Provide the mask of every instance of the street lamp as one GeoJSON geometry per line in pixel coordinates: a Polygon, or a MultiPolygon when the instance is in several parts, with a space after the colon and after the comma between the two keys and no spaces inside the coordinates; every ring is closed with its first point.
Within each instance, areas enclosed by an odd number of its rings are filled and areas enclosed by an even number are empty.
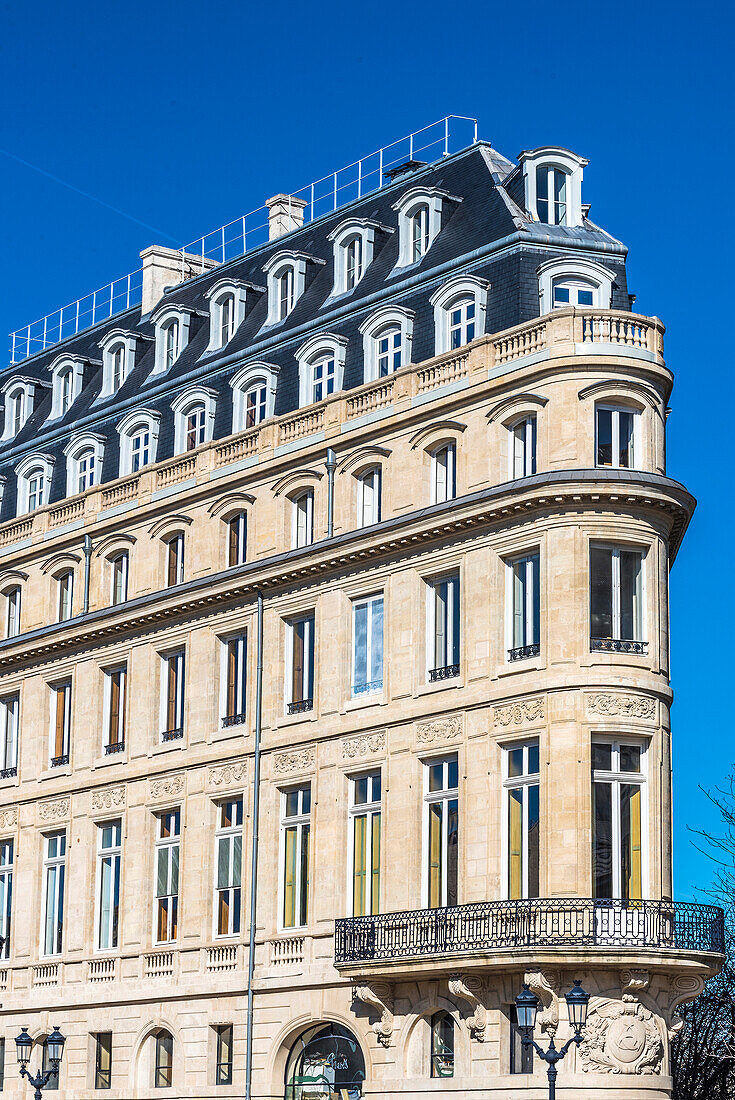
{"type": "Polygon", "coordinates": [[[20,1075],[28,1078],[29,1083],[35,1090],[35,1100],[42,1100],[42,1090],[48,1083],[52,1076],[58,1075],[58,1068],[63,1056],[65,1038],[56,1027],[47,1037],[46,1044],[51,1067],[45,1074],[41,1071],[33,1077],[27,1068],[33,1046],[33,1040],[28,1033],[28,1029],[24,1027],[15,1040],[18,1061],[20,1068],[20,1075]]]}
{"type": "Polygon", "coordinates": [[[543,1051],[533,1039],[533,1035],[538,1007],[538,999],[526,983],[515,1000],[518,1029],[521,1033],[523,1047],[533,1046],[540,1058],[548,1064],[549,1100],[555,1100],[555,1090],[557,1074],[557,1063],[563,1059],[573,1043],[579,1044],[582,1040],[582,1031],[586,1023],[589,995],[581,988],[581,981],[574,979],[574,987],[564,996],[567,1002],[569,1021],[574,1033],[561,1049],[557,1050],[552,1036],[547,1051],[543,1051]]]}

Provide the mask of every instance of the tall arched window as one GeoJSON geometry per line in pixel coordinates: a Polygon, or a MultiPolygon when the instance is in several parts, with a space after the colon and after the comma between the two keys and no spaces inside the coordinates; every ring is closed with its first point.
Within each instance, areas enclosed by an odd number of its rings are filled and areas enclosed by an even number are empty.
{"type": "Polygon", "coordinates": [[[277,288],[277,319],[280,321],[284,320],[291,312],[295,303],[294,290],[294,270],[292,266],[287,266],[278,277],[276,282],[277,288]]]}
{"type": "Polygon", "coordinates": [[[277,380],[279,368],[267,363],[251,363],[245,365],[230,381],[233,393],[233,418],[232,429],[234,433],[252,428],[274,414],[277,380]]]}
{"type": "Polygon", "coordinates": [[[182,454],[210,441],[213,437],[217,395],[215,391],[207,387],[198,386],[188,388],[176,397],[171,406],[174,417],[174,454],[182,454]]]}
{"type": "Polygon", "coordinates": [[[117,429],[120,436],[120,476],[137,472],[150,463],[155,462],[156,458],[160,421],[160,413],[147,410],[134,410],[121,421],[117,429]]]}
{"type": "Polygon", "coordinates": [[[539,220],[548,224],[557,225],[567,225],[567,173],[556,166],[539,165],[536,170],[536,207],[539,220]]]}
{"type": "Polygon", "coordinates": [[[459,276],[451,279],[434,293],[431,300],[434,310],[435,332],[435,353],[439,354],[460,348],[485,333],[488,283],[474,276],[459,276]]]}
{"type": "Polygon", "coordinates": [[[362,277],[363,271],[363,253],[362,238],[359,236],[355,236],[348,243],[346,247],[346,288],[349,290],[354,288],[362,277]]]}
{"type": "Polygon", "coordinates": [[[396,370],[410,363],[414,313],[401,307],[381,307],[359,327],[363,337],[364,369],[364,381],[366,382],[390,375],[396,370]]]}
{"type": "Polygon", "coordinates": [[[454,1076],[454,1022],[452,1017],[447,1011],[441,1011],[433,1014],[431,1018],[431,1078],[446,1078],[454,1076]]]}
{"type": "Polygon", "coordinates": [[[414,211],[410,217],[410,234],[411,262],[417,262],[427,253],[430,244],[429,221],[429,205],[422,202],[414,211]]]}
{"type": "Polygon", "coordinates": [[[26,395],[24,390],[20,389],[10,394],[8,400],[8,412],[12,435],[17,435],[24,423],[25,419],[26,395]]]}
{"type": "Polygon", "coordinates": [[[116,392],[121,386],[125,379],[126,355],[125,345],[121,343],[115,346],[111,351],[111,369],[112,375],[111,379],[113,392],[116,392]]]}
{"type": "Polygon", "coordinates": [[[179,349],[180,324],[178,319],[174,318],[164,329],[164,357],[165,369],[170,368],[179,356],[179,349]]]}
{"type": "Polygon", "coordinates": [[[235,302],[233,294],[229,293],[223,296],[219,301],[219,346],[224,347],[231,339],[234,333],[235,321],[235,302]]]}
{"type": "Polygon", "coordinates": [[[60,390],[60,414],[63,416],[67,413],[72,403],[73,385],[73,370],[70,368],[63,371],[59,378],[60,390]]]}
{"type": "Polygon", "coordinates": [[[347,342],[346,338],[327,334],[322,334],[311,338],[298,352],[300,388],[300,405],[304,406],[323,400],[342,388],[345,355],[347,342]]]}
{"type": "Polygon", "coordinates": [[[16,378],[8,381],[2,391],[4,395],[3,401],[5,413],[2,440],[8,440],[16,437],[28,420],[33,411],[37,384],[33,380],[16,378]]]}
{"type": "Polygon", "coordinates": [[[335,1023],[318,1023],[305,1030],[293,1044],[286,1063],[284,1089],[284,1100],[305,1100],[306,1096],[328,1100],[358,1100],[362,1092],[365,1080],[365,1062],[360,1046],[355,1036],[347,1028],[335,1023]]]}
{"type": "Polygon", "coordinates": [[[100,482],[105,443],[103,436],[88,432],[84,432],[74,435],[65,449],[67,465],[67,482],[66,491],[68,496],[84,492],[100,482]]]}
{"type": "Polygon", "coordinates": [[[33,511],[49,503],[51,482],[54,463],[53,457],[41,454],[32,454],[23,459],[18,465],[16,470],[18,483],[17,506],[17,511],[19,515],[33,511]]]}

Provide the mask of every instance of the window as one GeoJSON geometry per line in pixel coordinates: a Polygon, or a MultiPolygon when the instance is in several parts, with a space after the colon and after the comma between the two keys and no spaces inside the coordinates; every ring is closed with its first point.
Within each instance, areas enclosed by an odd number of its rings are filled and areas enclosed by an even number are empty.
{"type": "Polygon", "coordinates": [[[211,440],[213,436],[217,397],[216,391],[206,386],[188,387],[172,401],[171,407],[174,418],[174,454],[180,454],[190,451],[211,440]]]}
{"type": "Polygon", "coordinates": [[[300,493],[292,499],[292,548],[300,548],[310,545],[313,541],[313,511],[314,495],[313,490],[309,489],[300,493]]]}
{"type": "Polygon", "coordinates": [[[127,669],[124,665],[118,668],[110,670],[105,673],[105,687],[107,720],[106,721],[106,742],[104,748],[105,754],[108,755],[123,751],[125,744],[126,686],[127,676],[127,669]]]}
{"type": "Polygon", "coordinates": [[[357,480],[358,502],[358,520],[359,526],[368,526],[380,522],[381,518],[381,503],[382,473],[380,467],[375,467],[359,475],[357,480]]]}
{"type": "Polygon", "coordinates": [[[274,414],[277,383],[279,368],[272,364],[259,362],[247,364],[237,372],[230,381],[233,395],[233,416],[232,429],[235,433],[253,428],[274,414]]]}
{"type": "Polygon", "coordinates": [[[6,638],[16,637],[20,633],[21,625],[21,590],[20,586],[15,586],[6,590],[5,595],[6,606],[5,613],[6,638]]]}
{"type": "Polygon", "coordinates": [[[130,376],[136,364],[138,342],[143,339],[138,333],[117,328],[107,332],[99,343],[102,353],[102,384],[98,400],[110,397],[117,393],[130,376]]]}
{"type": "Polygon", "coordinates": [[[217,876],[215,897],[217,936],[230,936],[239,934],[241,925],[241,880],[242,858],[243,800],[239,797],[219,803],[217,807],[218,821],[216,835],[216,843],[217,855],[216,860],[217,876]]]}
{"type": "Polygon", "coordinates": [[[210,352],[224,348],[229,344],[245,318],[248,294],[263,289],[255,287],[251,284],[221,277],[206,293],[205,297],[209,300],[210,318],[209,341],[206,350],[210,352]]]}
{"type": "Polygon", "coordinates": [[[74,402],[81,392],[84,384],[85,367],[89,364],[89,360],[79,357],[64,354],[55,360],[50,366],[52,393],[51,408],[48,419],[55,420],[66,416],[74,402]]]}
{"type": "Polygon", "coordinates": [[[350,779],[350,822],[351,892],[352,916],[378,914],[380,907],[381,814],[381,771],[376,771],[350,779]]]}
{"type": "Polygon", "coordinates": [[[193,405],[186,415],[185,450],[189,451],[194,449],[205,442],[206,432],[206,412],[203,405],[193,405]]]}
{"type": "Polygon", "coordinates": [[[172,1087],[173,1079],[173,1038],[169,1032],[160,1029],[155,1035],[154,1087],[159,1088],[172,1087]]]}
{"type": "Polygon", "coordinates": [[[429,205],[421,203],[409,217],[410,237],[410,254],[412,263],[418,262],[427,253],[430,243],[429,218],[429,205]]]}
{"type": "Polygon", "coordinates": [[[247,634],[243,634],[227,639],[223,644],[225,663],[225,694],[221,724],[223,728],[239,725],[246,721],[247,657],[247,634]]]}
{"type": "Polygon", "coordinates": [[[73,610],[73,589],[74,575],[72,570],[66,570],[57,577],[57,621],[61,622],[69,620],[72,616],[73,610]]]}
{"type": "Polygon", "coordinates": [[[119,470],[120,476],[138,472],[150,463],[156,461],[161,414],[157,412],[145,410],[135,410],[130,413],[118,424],[117,429],[120,439],[120,461],[119,470]]]}
{"type": "Polygon", "coordinates": [[[484,334],[489,284],[484,280],[468,275],[452,277],[432,295],[431,301],[434,311],[435,337],[435,354],[442,354],[462,347],[476,338],[484,334]]]}
{"type": "Polygon", "coordinates": [[[322,265],[324,261],[301,252],[280,250],[265,263],[263,268],[267,277],[268,310],[265,323],[265,327],[283,322],[291,313],[304,292],[306,285],[307,263],[322,265]]]}
{"type": "Polygon", "coordinates": [[[245,429],[250,428],[255,426],[266,418],[267,398],[267,388],[264,382],[250,387],[245,393],[244,397],[245,409],[245,429]]]}
{"type": "Polygon", "coordinates": [[[428,762],[424,766],[425,837],[426,892],[427,904],[429,908],[456,906],[458,897],[458,761],[456,755],[445,759],[428,762]]]}
{"type": "Polygon", "coordinates": [[[4,1087],[5,1067],[5,1039],[0,1037],[0,1091],[2,1091],[4,1087]]]}
{"type": "Polygon", "coordinates": [[[137,472],[149,463],[151,451],[151,438],[149,429],[146,427],[141,427],[135,432],[131,438],[131,472],[137,472]]]}
{"type": "Polygon", "coordinates": [[[431,1018],[431,1078],[448,1078],[454,1076],[454,1021],[450,1014],[444,1010],[433,1014],[431,1018]]]}
{"type": "Polygon", "coordinates": [[[349,292],[357,286],[373,259],[376,231],[392,232],[376,222],[358,218],[348,218],[329,234],[329,240],[333,242],[334,252],[334,284],[331,296],[338,296],[349,292]]]}
{"type": "Polygon", "coordinates": [[[347,341],[344,337],[327,334],[318,334],[299,349],[296,356],[299,364],[299,402],[302,407],[325,399],[342,388],[343,375],[347,341]]]}
{"type": "Polygon", "coordinates": [[[583,309],[607,309],[611,307],[613,287],[616,280],[616,271],[605,267],[595,261],[579,257],[571,258],[557,258],[543,263],[538,267],[540,314],[545,314],[554,309],[572,307],[583,309]]]}
{"type": "Polygon", "coordinates": [[[383,691],[383,626],[384,620],[383,595],[353,601],[353,669],[352,696],[357,697],[383,691]]]}
{"type": "Polygon", "coordinates": [[[227,1085],[232,1084],[233,1068],[233,1028],[231,1024],[216,1026],[216,1055],[215,1084],[220,1085],[227,1085]]]}
{"type": "Polygon", "coordinates": [[[0,949],[0,959],[8,959],[10,955],[10,948],[13,878],[14,858],[14,843],[12,839],[0,841],[0,935],[5,940],[0,949]]]}
{"type": "Polygon", "coordinates": [[[574,227],[582,225],[584,221],[581,202],[583,169],[587,161],[566,149],[548,146],[522,153],[519,158],[524,179],[526,208],[531,217],[547,224],[574,227]]]}
{"type": "Polygon", "coordinates": [[[58,832],[45,837],[44,852],[44,889],[42,939],[42,955],[49,956],[61,953],[63,940],[65,869],[66,843],[66,832],[58,832]]]}
{"type": "Polygon", "coordinates": [[[64,371],[61,375],[59,380],[60,384],[60,411],[62,416],[66,414],[71,406],[72,400],[73,371],[70,369],[64,371]]]}
{"type": "Polygon", "coordinates": [[[112,389],[114,393],[119,389],[125,379],[125,358],[126,360],[125,346],[121,344],[115,347],[111,352],[112,389]]]}
{"type": "Polygon", "coordinates": [[[26,420],[25,411],[27,400],[25,391],[21,389],[14,392],[8,398],[8,418],[10,426],[10,432],[11,436],[17,435],[26,420]]]}
{"type": "Polygon", "coordinates": [[[184,582],[184,532],[179,532],[170,537],[166,542],[166,582],[168,588],[184,582]]]}
{"type": "Polygon", "coordinates": [[[188,345],[193,311],[182,306],[174,304],[164,298],[149,318],[154,325],[154,334],[155,346],[153,375],[159,375],[169,370],[176,363],[185,347],[188,345]]]}
{"type": "Polygon", "coordinates": [[[101,1032],[95,1034],[95,1070],[94,1085],[95,1089],[111,1089],[112,1061],[112,1032],[101,1032]]]}
{"type": "Polygon", "coordinates": [[[326,355],[317,359],[310,364],[309,403],[320,401],[335,391],[336,367],[334,356],[326,355]]]}
{"type": "Polygon", "coordinates": [[[536,552],[509,560],[506,564],[507,576],[507,600],[508,612],[507,635],[508,641],[507,645],[508,659],[512,661],[537,656],[540,651],[540,555],[536,552]]]}
{"type": "Polygon", "coordinates": [[[276,280],[277,292],[277,320],[282,321],[289,315],[292,310],[295,303],[294,288],[294,268],[289,266],[283,270],[281,274],[276,280]]]}
{"type": "Polygon", "coordinates": [[[433,683],[459,675],[460,667],[460,594],[459,577],[454,575],[428,583],[428,680],[433,683]]]}
{"type": "Polygon", "coordinates": [[[539,220],[545,223],[555,225],[567,225],[567,173],[560,168],[543,165],[536,168],[536,208],[539,220]]]}
{"type": "Polygon", "coordinates": [[[64,450],[66,461],[66,491],[68,496],[84,492],[98,484],[102,468],[105,446],[105,440],[103,436],[90,432],[83,432],[74,434],[64,450]]]}
{"type": "Polygon", "coordinates": [[[426,255],[442,228],[443,203],[454,198],[444,191],[436,188],[410,187],[392,206],[398,213],[399,245],[399,254],[396,266],[401,267],[417,263],[426,255]]]}
{"type": "Polygon", "coordinates": [[[522,1033],[518,1027],[517,1010],[515,1004],[510,1004],[508,1010],[510,1025],[510,1061],[509,1070],[511,1074],[533,1074],[533,1048],[529,1045],[524,1045],[522,1041],[522,1033]]]}
{"type": "Polygon", "coordinates": [[[241,512],[227,519],[228,543],[228,568],[244,564],[247,558],[247,512],[241,512]]]}
{"type": "Polygon", "coordinates": [[[311,786],[307,784],[282,793],[281,798],[282,809],[281,826],[283,870],[282,875],[282,924],[284,928],[306,927],[308,918],[309,860],[311,786]]]}
{"type": "Polygon", "coordinates": [[[49,503],[54,460],[52,456],[37,454],[32,454],[18,462],[16,469],[18,489],[17,511],[18,515],[29,513],[49,503]]]}
{"type": "Polygon", "coordinates": [[[52,702],[50,743],[50,766],[55,767],[69,764],[70,748],[71,716],[71,681],[54,686],[51,690],[52,702]]]}
{"type": "Polygon", "coordinates": [[[287,713],[292,714],[301,713],[313,710],[314,664],[314,616],[311,614],[295,620],[289,624],[288,633],[289,640],[287,698],[287,713]]]}
{"type": "Polygon", "coordinates": [[[383,331],[377,338],[377,353],[378,377],[384,377],[396,370],[402,365],[402,336],[400,328],[391,326],[383,331]]]}
{"type": "Polygon", "coordinates": [[[234,334],[235,310],[235,302],[233,294],[228,293],[222,296],[218,302],[219,310],[218,325],[219,329],[218,338],[218,346],[223,347],[227,345],[234,334]]]}
{"type": "Polygon", "coordinates": [[[446,443],[435,449],[431,454],[432,478],[432,503],[444,503],[456,498],[456,448],[454,443],[446,443]]]}
{"type": "Polygon", "coordinates": [[[180,810],[177,808],[157,814],[156,866],[155,939],[157,944],[174,942],[177,938],[178,932],[179,857],[180,851],[180,810]]]}
{"type": "Polygon", "coordinates": [[[640,744],[617,741],[603,741],[592,744],[593,818],[592,858],[594,897],[599,898],[614,898],[629,901],[640,900],[643,896],[644,850],[644,821],[643,796],[645,781],[645,748],[640,744]]]}
{"type": "Polygon", "coordinates": [[[17,775],[18,755],[19,698],[18,693],[0,698],[0,735],[2,739],[0,762],[0,778],[5,779],[17,775]]]}
{"type": "Polygon", "coordinates": [[[167,369],[171,367],[177,359],[179,354],[180,324],[178,319],[174,319],[164,328],[164,368],[167,369]]]}
{"type": "Polygon", "coordinates": [[[48,1044],[48,1040],[44,1038],[42,1046],[42,1059],[41,1070],[43,1074],[50,1073],[49,1082],[44,1087],[45,1091],[52,1090],[56,1091],[59,1087],[59,1080],[60,1066],[55,1067],[50,1058],[48,1044]]]}
{"type": "Polygon", "coordinates": [[[178,651],[162,658],[163,678],[163,727],[161,735],[162,742],[183,738],[184,716],[184,697],[185,655],[183,651],[178,651]]]}
{"type": "Polygon", "coordinates": [[[379,309],[368,317],[360,326],[363,339],[364,371],[364,381],[369,382],[389,375],[411,361],[411,353],[414,313],[399,306],[386,306],[379,309]]]}
{"type": "Polygon", "coordinates": [[[510,442],[509,451],[509,476],[511,480],[532,475],[536,473],[536,455],[537,419],[535,415],[529,415],[514,423],[509,429],[510,442]]]}
{"type": "Polygon", "coordinates": [[[124,602],[128,599],[128,585],[129,555],[127,551],[123,551],[110,559],[111,585],[111,602],[113,606],[124,602]]]}
{"type": "Polygon", "coordinates": [[[77,487],[76,492],[81,493],[95,485],[95,454],[90,448],[81,452],[77,460],[77,487]]]}
{"type": "Polygon", "coordinates": [[[97,898],[96,945],[98,950],[109,950],[118,947],[120,900],[121,848],[121,823],[119,819],[102,824],[97,827],[98,844],[97,853],[97,898]]]}
{"type": "Polygon", "coordinates": [[[630,409],[601,405],[595,407],[596,423],[596,466],[619,468],[635,468],[638,460],[638,447],[636,443],[636,437],[639,431],[640,414],[630,409]]]}
{"type": "Polygon", "coordinates": [[[507,747],[504,751],[504,782],[506,805],[506,840],[507,848],[506,885],[507,897],[513,900],[539,897],[539,741],[531,741],[526,743],[507,747]]]}
{"type": "Polygon", "coordinates": [[[594,290],[590,285],[583,282],[565,279],[553,282],[553,308],[562,308],[570,306],[581,307],[592,307],[594,303],[594,290]]]}
{"type": "Polygon", "coordinates": [[[349,290],[354,288],[362,277],[363,271],[363,245],[361,237],[353,237],[346,246],[346,289],[349,290]]]}
{"type": "Polygon", "coordinates": [[[455,302],[450,308],[449,323],[450,349],[454,350],[472,341],[475,337],[475,299],[463,298],[455,302]]]}
{"type": "Polygon", "coordinates": [[[20,379],[16,376],[8,381],[3,388],[5,417],[1,440],[6,441],[12,439],[20,432],[34,411],[34,405],[36,401],[37,389],[41,386],[38,382],[29,378],[20,379]]]}
{"type": "Polygon", "coordinates": [[[604,546],[591,546],[590,555],[591,649],[646,654],[646,644],[643,639],[643,553],[638,550],[604,546]]]}

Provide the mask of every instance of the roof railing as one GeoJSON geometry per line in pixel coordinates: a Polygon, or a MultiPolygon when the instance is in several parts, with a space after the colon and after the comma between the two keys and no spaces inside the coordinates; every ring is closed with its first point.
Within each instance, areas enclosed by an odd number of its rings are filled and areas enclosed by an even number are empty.
{"type": "MultiPolygon", "coordinates": [[[[291,194],[304,205],[303,216],[305,225],[390,183],[386,174],[399,165],[416,160],[434,163],[478,141],[478,121],[465,116],[449,115],[361,158],[291,194]]],[[[15,364],[142,302],[142,267],[10,334],[10,363],[15,364]]],[[[215,264],[227,263],[269,240],[268,206],[264,205],[243,216],[200,237],[181,248],[181,278],[191,278],[199,260],[199,273],[215,264]]]]}

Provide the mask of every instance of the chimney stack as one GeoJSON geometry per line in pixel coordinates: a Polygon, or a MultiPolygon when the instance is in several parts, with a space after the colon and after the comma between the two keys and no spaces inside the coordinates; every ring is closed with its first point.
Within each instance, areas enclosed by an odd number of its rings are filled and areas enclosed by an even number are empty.
{"type": "Polygon", "coordinates": [[[180,283],[217,266],[217,262],[208,258],[182,252],[178,250],[154,245],[143,250],[140,254],[142,262],[142,289],[141,312],[144,317],[152,311],[164,294],[166,288],[180,283]]]}
{"type": "Polygon", "coordinates": [[[269,241],[274,239],[301,227],[304,222],[304,210],[307,204],[305,201],[288,194],[277,194],[266,201],[266,205],[269,211],[268,219],[269,225],[269,241]]]}

